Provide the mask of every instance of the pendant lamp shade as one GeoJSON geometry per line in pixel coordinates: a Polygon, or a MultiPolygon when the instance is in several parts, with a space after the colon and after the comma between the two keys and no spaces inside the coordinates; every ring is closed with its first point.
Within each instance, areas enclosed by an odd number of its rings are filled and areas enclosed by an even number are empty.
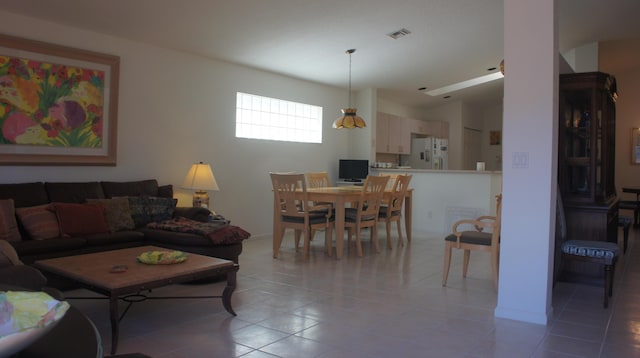
{"type": "Polygon", "coordinates": [[[348,94],[349,100],[348,102],[349,108],[341,109],[343,115],[334,121],[332,127],[337,129],[348,128],[348,129],[355,128],[364,128],[366,124],[363,118],[357,115],[357,109],[351,107],[351,55],[357,50],[353,49],[350,49],[345,52],[349,55],[349,83],[348,94]]]}

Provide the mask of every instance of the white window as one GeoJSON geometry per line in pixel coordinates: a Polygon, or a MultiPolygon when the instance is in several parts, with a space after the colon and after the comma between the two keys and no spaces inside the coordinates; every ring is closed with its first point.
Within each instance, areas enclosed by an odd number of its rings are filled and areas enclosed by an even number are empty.
{"type": "Polygon", "coordinates": [[[254,95],[238,92],[236,106],[236,137],[271,140],[311,143],[322,143],[322,107],[254,95]]]}

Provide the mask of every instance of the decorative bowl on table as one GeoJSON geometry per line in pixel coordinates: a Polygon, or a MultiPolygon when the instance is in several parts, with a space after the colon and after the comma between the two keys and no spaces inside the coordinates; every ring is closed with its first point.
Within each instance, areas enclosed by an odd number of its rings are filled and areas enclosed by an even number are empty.
{"type": "Polygon", "coordinates": [[[187,254],[181,251],[173,250],[175,251],[165,250],[154,250],[145,252],[144,252],[137,257],[138,261],[145,264],[156,265],[163,265],[179,263],[186,261],[187,257],[187,254]]]}
{"type": "Polygon", "coordinates": [[[70,306],[68,302],[56,300],[44,292],[6,291],[0,291],[0,357],[8,357],[24,349],[53,329],[64,316],[70,306]]]}

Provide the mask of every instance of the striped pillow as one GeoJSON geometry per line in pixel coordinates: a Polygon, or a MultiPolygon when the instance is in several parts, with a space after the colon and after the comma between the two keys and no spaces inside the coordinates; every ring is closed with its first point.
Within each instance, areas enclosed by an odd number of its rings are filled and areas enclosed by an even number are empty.
{"type": "Polygon", "coordinates": [[[50,204],[44,204],[44,205],[22,208],[16,208],[16,213],[21,223],[32,239],[37,240],[43,240],[60,237],[60,232],[56,214],[49,209],[50,204]]]}

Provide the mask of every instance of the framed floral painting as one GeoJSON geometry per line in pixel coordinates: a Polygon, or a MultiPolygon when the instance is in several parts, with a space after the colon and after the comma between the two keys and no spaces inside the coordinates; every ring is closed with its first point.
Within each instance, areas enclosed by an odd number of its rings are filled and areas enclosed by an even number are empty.
{"type": "Polygon", "coordinates": [[[116,165],[119,57],[0,34],[0,165],[116,165]]]}

